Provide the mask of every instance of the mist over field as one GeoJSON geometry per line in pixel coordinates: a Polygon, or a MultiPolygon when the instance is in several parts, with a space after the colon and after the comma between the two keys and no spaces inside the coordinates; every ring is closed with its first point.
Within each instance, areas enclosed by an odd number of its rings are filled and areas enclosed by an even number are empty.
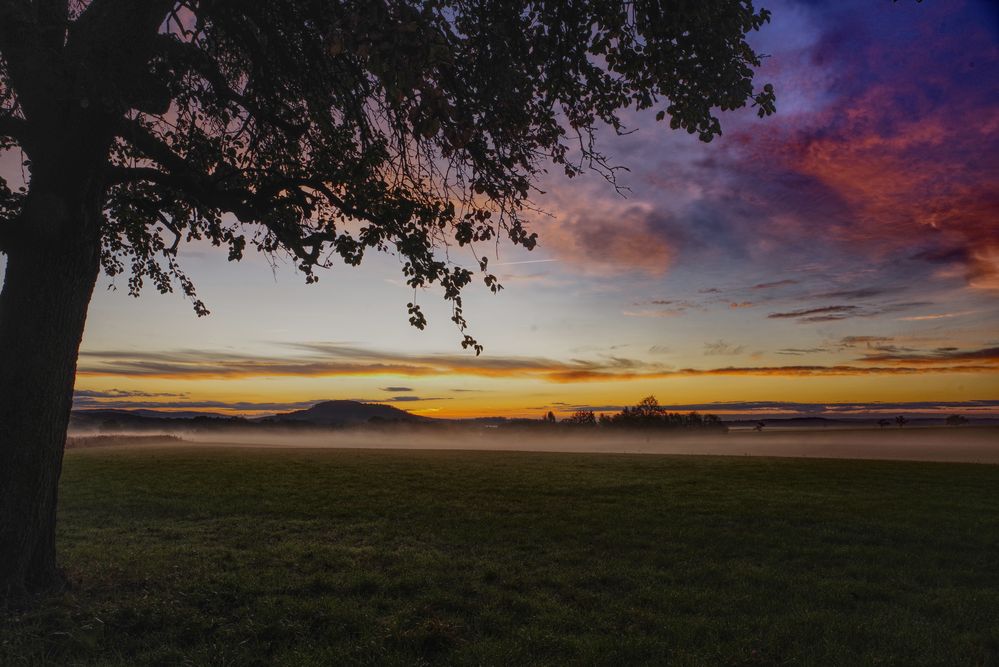
{"type": "Polygon", "coordinates": [[[743,456],[971,462],[999,464],[999,427],[991,426],[954,428],[933,427],[919,428],[853,429],[789,428],[759,432],[747,429],[711,434],[644,431],[626,432],[579,428],[542,432],[538,429],[436,428],[395,426],[390,428],[310,429],[180,429],[160,432],[82,431],[71,434],[69,447],[168,445],[225,447],[444,450],[743,456]]]}

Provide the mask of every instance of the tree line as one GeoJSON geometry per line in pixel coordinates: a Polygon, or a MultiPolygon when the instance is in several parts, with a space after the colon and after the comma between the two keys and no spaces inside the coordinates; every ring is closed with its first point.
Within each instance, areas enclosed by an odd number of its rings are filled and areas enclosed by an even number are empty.
{"type": "MultiPolygon", "coordinates": [[[[701,414],[696,411],[685,413],[668,411],[666,407],[660,405],[654,396],[648,396],[634,406],[626,407],[616,414],[601,414],[598,418],[592,410],[579,410],[559,422],[566,425],[586,427],[660,429],[711,429],[727,431],[726,427],[718,416],[713,414],[701,414]]],[[[550,412],[545,421],[555,422],[554,414],[550,412]]]]}

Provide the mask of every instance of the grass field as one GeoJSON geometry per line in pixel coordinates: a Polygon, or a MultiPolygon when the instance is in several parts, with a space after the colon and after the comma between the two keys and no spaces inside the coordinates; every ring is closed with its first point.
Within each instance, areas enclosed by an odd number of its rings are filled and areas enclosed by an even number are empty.
{"type": "Polygon", "coordinates": [[[60,551],[74,588],[28,612],[5,612],[0,623],[0,664],[200,665],[469,664],[660,664],[749,665],[792,664],[999,665],[999,466],[953,464],[734,458],[407,451],[146,448],[68,451],[61,488],[60,551]]]}

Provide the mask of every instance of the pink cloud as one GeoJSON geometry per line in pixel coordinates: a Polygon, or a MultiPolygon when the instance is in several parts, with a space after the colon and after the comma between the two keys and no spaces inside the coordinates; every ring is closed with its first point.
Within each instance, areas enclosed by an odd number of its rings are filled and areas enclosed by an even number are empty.
{"type": "Polygon", "coordinates": [[[943,33],[937,30],[938,22],[949,17],[949,8],[928,9],[924,12],[889,17],[912,20],[907,33],[854,42],[835,31],[810,51],[811,58],[802,60],[801,70],[826,69],[829,61],[840,63],[830,104],[812,114],[797,114],[765,128],[742,129],[735,138],[744,166],[784,176],[792,185],[786,196],[805,199],[794,214],[773,212],[769,223],[785,238],[817,237],[876,260],[905,257],[940,264],[938,275],[958,275],[974,288],[999,288],[999,155],[999,100],[990,91],[988,71],[999,66],[999,56],[993,39],[983,30],[943,33]],[[795,177],[808,187],[794,187],[795,177]]]}
{"type": "Polygon", "coordinates": [[[636,273],[652,276],[663,275],[675,260],[676,250],[665,237],[663,223],[651,207],[640,204],[613,205],[597,200],[576,201],[568,209],[552,211],[554,218],[541,224],[543,247],[581,273],[606,276],[636,273]]]}

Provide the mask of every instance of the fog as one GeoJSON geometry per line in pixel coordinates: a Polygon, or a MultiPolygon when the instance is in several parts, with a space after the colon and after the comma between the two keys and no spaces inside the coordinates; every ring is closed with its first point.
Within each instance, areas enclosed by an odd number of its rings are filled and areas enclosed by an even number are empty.
{"type": "Polygon", "coordinates": [[[727,433],[700,434],[677,431],[624,432],[601,429],[558,429],[548,432],[537,429],[497,429],[464,427],[444,428],[364,428],[333,430],[273,429],[244,429],[155,432],[71,433],[70,448],[151,446],[287,448],[336,448],[513,451],[586,453],[752,456],[999,463],[999,426],[949,428],[937,427],[872,429],[836,429],[808,428],[773,431],[732,430],[727,433]]]}

